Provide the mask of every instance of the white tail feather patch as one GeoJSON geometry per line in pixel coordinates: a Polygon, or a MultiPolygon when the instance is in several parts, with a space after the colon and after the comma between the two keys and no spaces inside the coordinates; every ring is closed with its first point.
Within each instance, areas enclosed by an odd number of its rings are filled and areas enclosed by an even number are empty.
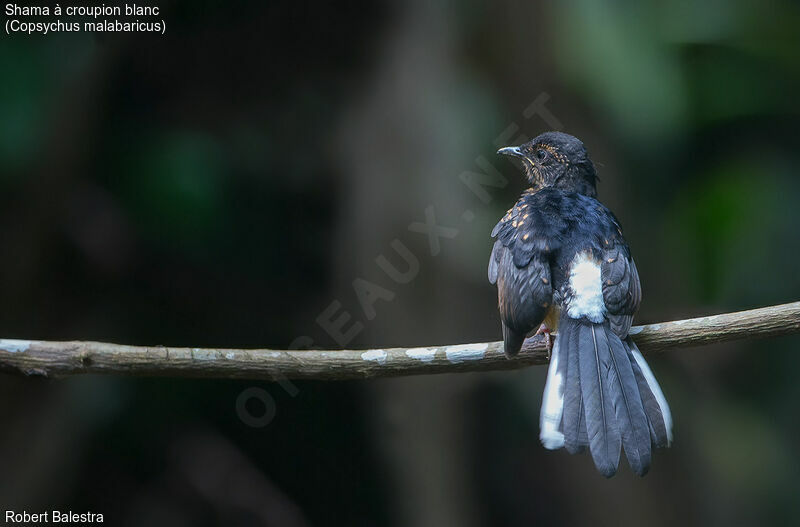
{"type": "Polygon", "coordinates": [[[559,352],[559,338],[556,337],[551,356],[540,415],[540,439],[544,447],[551,450],[560,448],[564,446],[564,435],[559,430],[563,414],[564,400],[564,378],[558,370],[559,352]]]}
{"type": "Polygon", "coordinates": [[[673,438],[672,431],[672,419],[670,409],[665,397],[655,377],[638,348],[633,344],[631,347],[631,351],[651,390],[661,410],[667,435],[668,447],[671,443],[673,438]]]}

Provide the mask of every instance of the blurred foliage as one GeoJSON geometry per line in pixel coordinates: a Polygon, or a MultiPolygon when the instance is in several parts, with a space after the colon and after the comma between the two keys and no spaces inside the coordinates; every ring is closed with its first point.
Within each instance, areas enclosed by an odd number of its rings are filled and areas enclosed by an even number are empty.
{"type": "Polygon", "coordinates": [[[210,231],[220,219],[225,217],[232,212],[221,208],[224,198],[224,175],[218,147],[212,139],[195,133],[175,131],[166,136],[157,135],[134,152],[127,152],[129,159],[122,158],[118,161],[125,170],[119,177],[118,185],[123,187],[116,192],[127,200],[126,208],[131,211],[131,218],[143,232],[157,238],[170,237],[163,242],[170,243],[193,243],[213,235],[210,231]]]}

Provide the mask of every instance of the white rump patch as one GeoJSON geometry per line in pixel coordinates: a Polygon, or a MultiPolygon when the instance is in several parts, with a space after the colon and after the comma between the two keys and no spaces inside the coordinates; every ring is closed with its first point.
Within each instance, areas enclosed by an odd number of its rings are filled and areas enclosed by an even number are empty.
{"type": "Polygon", "coordinates": [[[571,291],[567,312],[571,318],[577,319],[585,316],[589,320],[595,323],[603,322],[606,313],[602,289],[601,268],[598,262],[592,258],[591,253],[585,251],[577,254],[570,267],[569,280],[569,287],[571,291]]]}
{"type": "Polygon", "coordinates": [[[672,431],[672,419],[670,409],[661,389],[655,377],[641,353],[635,345],[631,346],[631,351],[646,380],[648,385],[656,400],[661,410],[667,434],[668,446],[672,443],[673,436],[672,431]]]}
{"type": "Polygon", "coordinates": [[[540,415],[540,440],[545,448],[553,450],[563,447],[565,441],[563,433],[559,431],[563,413],[564,401],[564,379],[558,370],[559,354],[559,344],[560,338],[556,337],[551,356],[540,415]]]}

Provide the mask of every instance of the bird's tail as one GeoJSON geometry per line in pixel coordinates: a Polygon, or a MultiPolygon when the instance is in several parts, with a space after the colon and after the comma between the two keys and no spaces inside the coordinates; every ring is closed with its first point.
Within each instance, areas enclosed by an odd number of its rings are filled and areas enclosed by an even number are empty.
{"type": "Polygon", "coordinates": [[[652,444],[658,447],[668,446],[672,439],[670,411],[662,392],[650,369],[636,346],[630,338],[622,340],[611,330],[608,322],[600,324],[581,319],[577,320],[562,314],[552,354],[541,412],[540,437],[544,446],[549,449],[566,448],[571,454],[589,448],[597,468],[606,478],[616,474],[622,447],[633,471],[642,476],[647,473],[650,465],[652,444]]]}

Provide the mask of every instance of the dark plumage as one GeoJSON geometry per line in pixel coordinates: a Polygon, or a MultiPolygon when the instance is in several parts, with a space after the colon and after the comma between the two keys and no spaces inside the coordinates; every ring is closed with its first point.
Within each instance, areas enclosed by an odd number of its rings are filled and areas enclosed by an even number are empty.
{"type": "Polygon", "coordinates": [[[506,355],[517,355],[526,336],[545,322],[558,333],[554,344],[542,408],[541,439],[546,448],[565,448],[573,454],[588,447],[599,471],[608,478],[616,472],[622,447],[632,469],[642,476],[649,470],[652,446],[668,446],[671,440],[671,415],[655,378],[628,333],[642,297],[638,273],[617,219],[596,197],[596,171],[580,140],[560,132],[548,132],[519,147],[504,148],[498,152],[520,158],[531,186],[493,229],[492,236],[496,239],[489,262],[489,280],[498,287],[498,305],[501,317],[506,355]]]}

